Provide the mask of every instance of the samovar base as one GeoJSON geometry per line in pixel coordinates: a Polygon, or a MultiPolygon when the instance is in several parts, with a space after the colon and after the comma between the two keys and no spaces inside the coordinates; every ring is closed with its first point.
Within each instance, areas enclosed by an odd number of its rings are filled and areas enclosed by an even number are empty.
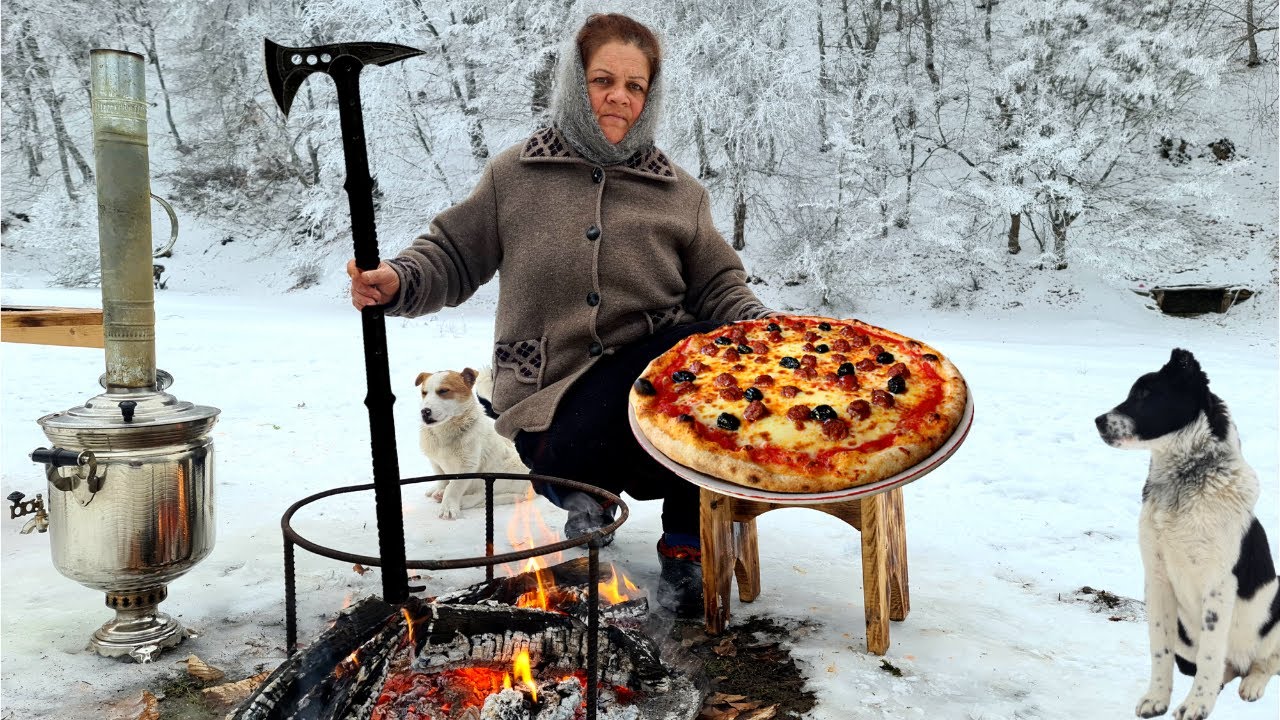
{"type": "Polygon", "coordinates": [[[148,662],[156,655],[183,642],[186,636],[185,630],[181,624],[157,608],[158,604],[167,598],[167,587],[160,587],[126,593],[107,593],[106,605],[116,610],[116,616],[94,632],[90,644],[91,649],[103,657],[128,658],[141,662],[148,662]]]}

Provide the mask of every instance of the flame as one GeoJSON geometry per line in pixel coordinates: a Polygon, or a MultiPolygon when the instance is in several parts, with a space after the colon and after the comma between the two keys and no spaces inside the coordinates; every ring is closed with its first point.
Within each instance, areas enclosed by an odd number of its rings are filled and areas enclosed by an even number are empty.
{"type": "Polygon", "coordinates": [[[617,570],[616,565],[610,564],[612,576],[609,582],[602,582],[598,584],[599,596],[610,604],[615,604],[629,600],[634,594],[638,594],[639,589],[625,574],[617,570]],[[621,582],[622,589],[618,588],[621,582]]]}
{"type": "Polygon", "coordinates": [[[360,664],[358,656],[358,650],[353,652],[346,658],[346,662],[347,662],[356,666],[359,666],[360,664]]]}
{"type": "Polygon", "coordinates": [[[409,648],[411,653],[415,651],[416,645],[415,639],[414,622],[407,608],[402,607],[401,610],[406,622],[407,628],[407,633],[409,648]]]}
{"type": "MultiPolygon", "coordinates": [[[[515,510],[507,526],[508,541],[511,547],[518,550],[558,542],[563,539],[560,533],[550,528],[543,519],[533,499],[537,496],[530,485],[528,493],[523,501],[515,505],[515,510]]],[[[549,564],[558,564],[564,561],[562,553],[554,553],[546,557],[549,564]]],[[[507,575],[517,574],[512,566],[506,566],[507,575]]]]}
{"type": "Polygon", "coordinates": [[[548,599],[548,588],[553,587],[549,574],[545,571],[541,558],[530,558],[525,566],[524,571],[533,573],[537,584],[536,590],[526,593],[517,600],[517,607],[550,610],[551,605],[548,599]]]}
{"type": "Polygon", "coordinates": [[[537,701],[538,693],[538,687],[532,676],[530,658],[527,650],[521,650],[519,654],[514,658],[513,667],[513,672],[517,680],[521,681],[530,691],[534,701],[537,701]]]}
{"type": "Polygon", "coordinates": [[[511,676],[509,673],[504,673],[503,680],[503,689],[506,690],[512,689],[512,685],[511,676]]]}

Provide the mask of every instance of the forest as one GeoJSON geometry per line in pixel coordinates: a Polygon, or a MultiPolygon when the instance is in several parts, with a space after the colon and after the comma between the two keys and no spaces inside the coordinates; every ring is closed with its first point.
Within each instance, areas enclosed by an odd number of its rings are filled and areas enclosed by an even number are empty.
{"type": "Polygon", "coordinates": [[[487,160],[544,123],[553,69],[572,32],[589,12],[622,9],[652,26],[663,40],[666,96],[658,144],[710,188],[720,231],[746,255],[756,282],[806,286],[817,305],[848,304],[909,266],[911,282],[933,286],[935,307],[999,272],[1052,273],[1079,266],[1120,282],[1190,264],[1210,247],[1230,255],[1253,237],[1222,230],[1234,207],[1226,186],[1247,162],[1238,148],[1244,134],[1273,148],[1277,122],[1276,0],[745,0],[726,4],[679,0],[641,0],[624,4],[570,0],[75,0],[54,4],[6,0],[3,34],[3,165],[5,248],[45,256],[54,285],[96,283],[88,50],[98,47],[132,50],[147,58],[153,190],[173,202],[186,225],[228,227],[220,241],[250,243],[268,260],[289,269],[285,289],[305,287],[340,269],[349,234],[335,96],[328,81],[307,83],[286,120],[271,98],[263,72],[263,38],[294,46],[361,40],[401,43],[426,54],[361,76],[381,242],[392,252],[424,230],[432,214],[465,197],[487,160]],[[1229,104],[1233,137],[1221,130],[1229,104]]]}

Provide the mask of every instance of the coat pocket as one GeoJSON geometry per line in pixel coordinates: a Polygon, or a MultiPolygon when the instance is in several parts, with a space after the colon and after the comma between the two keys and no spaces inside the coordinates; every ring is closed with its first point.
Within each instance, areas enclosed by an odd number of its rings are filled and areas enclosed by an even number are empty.
{"type": "Polygon", "coordinates": [[[656,310],[648,310],[644,313],[649,325],[649,333],[654,334],[680,323],[688,316],[681,304],[670,307],[656,310]]]}
{"type": "Polygon", "coordinates": [[[524,340],[508,343],[495,343],[494,362],[498,368],[510,371],[506,376],[513,377],[519,383],[541,389],[546,362],[545,353],[546,337],[534,340],[524,340]]]}

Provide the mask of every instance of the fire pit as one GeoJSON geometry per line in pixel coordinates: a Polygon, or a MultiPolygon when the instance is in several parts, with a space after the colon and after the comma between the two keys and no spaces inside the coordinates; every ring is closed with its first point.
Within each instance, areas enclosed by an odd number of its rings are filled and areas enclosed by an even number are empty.
{"type": "MultiPolygon", "coordinates": [[[[485,556],[470,558],[405,562],[405,569],[435,570],[486,567],[486,582],[426,601],[411,596],[401,606],[371,597],[343,611],[334,625],[303,651],[293,655],[297,635],[293,558],[295,544],[324,557],[380,568],[383,560],[327,548],[300,536],[290,525],[293,515],[308,504],[333,495],[373,489],[372,484],[333,489],[296,502],[282,517],[286,567],[286,620],[290,657],[230,718],[237,720],[340,718],[386,720],[630,720],[641,718],[688,720],[700,709],[702,693],[690,678],[662,664],[658,646],[645,631],[648,601],[624,599],[615,592],[621,579],[612,569],[602,573],[599,563],[600,538],[615,531],[630,515],[625,503],[610,493],[581,483],[540,475],[480,474],[486,482],[485,556]],[[503,554],[494,554],[493,481],[500,478],[529,479],[587,493],[619,505],[619,517],[611,524],[581,537],[503,554]],[[503,578],[493,578],[493,567],[587,545],[587,557],[503,578]]],[[[477,476],[441,475],[403,480],[400,485],[477,476]]]]}

